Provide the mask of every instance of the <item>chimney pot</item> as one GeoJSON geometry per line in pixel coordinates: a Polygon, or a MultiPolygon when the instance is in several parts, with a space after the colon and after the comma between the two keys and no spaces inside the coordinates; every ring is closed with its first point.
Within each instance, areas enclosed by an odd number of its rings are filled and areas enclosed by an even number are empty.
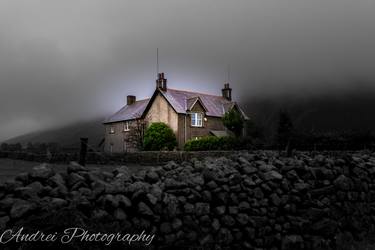
{"type": "Polygon", "coordinates": [[[230,87],[229,83],[225,83],[224,86],[224,88],[222,90],[222,96],[226,99],[230,101],[232,101],[232,97],[231,95],[232,89],[230,87]]]}
{"type": "Polygon", "coordinates": [[[127,105],[131,105],[135,103],[136,101],[136,96],[132,95],[128,95],[127,98],[127,105]]]}
{"type": "Polygon", "coordinates": [[[163,73],[158,73],[158,79],[156,81],[156,88],[158,88],[164,91],[168,90],[167,89],[167,79],[164,78],[164,73],[162,72],[163,73]]]}

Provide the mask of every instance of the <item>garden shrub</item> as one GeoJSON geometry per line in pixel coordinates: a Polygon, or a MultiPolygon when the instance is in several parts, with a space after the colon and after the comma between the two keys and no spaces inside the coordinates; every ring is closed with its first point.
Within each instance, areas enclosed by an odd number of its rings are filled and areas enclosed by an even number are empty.
{"type": "Polygon", "coordinates": [[[199,151],[220,150],[233,150],[248,149],[252,148],[252,144],[250,138],[246,138],[223,137],[207,136],[196,140],[196,139],[189,140],[185,145],[184,148],[185,151],[199,151]]]}
{"type": "Polygon", "coordinates": [[[145,132],[143,144],[144,150],[149,151],[169,150],[173,150],[177,145],[177,142],[176,137],[174,133],[170,127],[164,123],[160,122],[156,123],[153,123],[147,128],[145,132]]]}

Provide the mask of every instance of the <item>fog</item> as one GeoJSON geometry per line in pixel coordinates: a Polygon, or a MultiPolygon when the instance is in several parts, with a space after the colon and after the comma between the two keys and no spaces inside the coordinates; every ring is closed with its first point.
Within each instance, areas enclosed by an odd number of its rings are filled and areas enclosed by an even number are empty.
{"type": "Polygon", "coordinates": [[[157,1],[131,1],[67,0],[63,1],[39,0],[0,0],[0,141],[27,132],[61,126],[74,122],[106,116],[118,110],[125,102],[125,95],[134,94],[138,99],[150,96],[155,88],[156,68],[156,48],[159,48],[160,71],[165,72],[168,82],[168,87],[186,89],[219,94],[223,83],[227,80],[227,65],[230,64],[230,81],[235,99],[243,103],[256,99],[289,96],[304,98],[329,94],[342,95],[355,91],[372,91],[375,87],[375,25],[375,0],[318,0],[312,1],[248,0],[224,1],[220,0],[190,1],[161,0],[157,1]]]}

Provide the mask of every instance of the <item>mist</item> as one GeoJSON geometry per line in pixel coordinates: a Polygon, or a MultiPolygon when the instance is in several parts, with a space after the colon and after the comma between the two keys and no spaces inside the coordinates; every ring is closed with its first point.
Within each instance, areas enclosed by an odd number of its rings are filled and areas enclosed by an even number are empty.
{"type": "Polygon", "coordinates": [[[37,0],[0,0],[0,141],[32,131],[52,128],[84,120],[105,117],[116,111],[124,105],[126,95],[133,94],[139,99],[150,96],[155,88],[156,68],[156,48],[159,48],[160,71],[165,72],[169,87],[219,94],[224,82],[228,80],[227,64],[230,65],[230,82],[233,89],[234,99],[245,104],[257,100],[287,99],[291,97],[298,99],[315,98],[332,94],[341,98],[352,92],[368,94],[375,90],[375,52],[374,48],[375,40],[375,1],[366,0],[351,1],[347,0],[283,1],[277,0],[263,1],[242,0],[232,1],[211,0],[201,1],[129,1],[67,0],[63,1],[37,0]]]}

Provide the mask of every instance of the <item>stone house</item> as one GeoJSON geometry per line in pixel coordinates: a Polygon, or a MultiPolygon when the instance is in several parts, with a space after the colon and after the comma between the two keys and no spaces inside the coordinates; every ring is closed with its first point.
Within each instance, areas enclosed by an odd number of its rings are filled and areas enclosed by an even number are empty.
{"type": "Polygon", "coordinates": [[[191,139],[197,139],[206,135],[224,136],[229,133],[223,124],[222,119],[223,115],[230,110],[234,109],[240,113],[244,120],[249,120],[246,115],[236,102],[232,101],[232,90],[227,82],[222,90],[222,95],[213,95],[188,91],[167,88],[167,79],[164,78],[164,73],[159,73],[156,82],[156,88],[151,98],[137,101],[135,96],[127,95],[127,104],[117,112],[106,119],[103,123],[105,126],[105,135],[104,150],[108,153],[118,153],[129,152],[138,150],[140,141],[143,136],[143,132],[148,125],[154,122],[162,122],[167,124],[174,132],[176,136],[178,144],[178,148],[182,149],[185,143],[191,139]]]}

